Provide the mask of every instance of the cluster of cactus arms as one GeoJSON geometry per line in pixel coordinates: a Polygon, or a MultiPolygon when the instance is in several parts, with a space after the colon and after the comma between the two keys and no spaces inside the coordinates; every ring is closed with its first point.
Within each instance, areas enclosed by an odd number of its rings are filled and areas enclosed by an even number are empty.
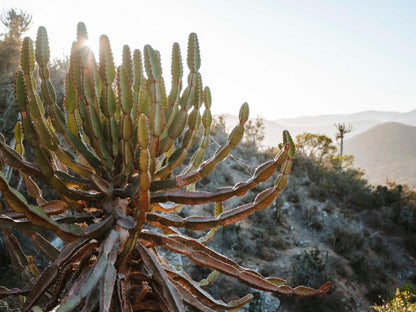
{"type": "Polygon", "coordinates": [[[180,48],[176,42],[172,48],[171,89],[167,95],[161,65],[160,53],[148,45],[132,53],[127,45],[123,48],[122,65],[115,67],[108,37],[100,36],[99,62],[86,44],[87,34],[84,23],[78,23],[77,40],[72,45],[69,71],[66,78],[66,95],[62,108],[57,104],[54,89],[49,79],[48,64],[50,56],[47,33],[44,27],[39,28],[35,43],[29,38],[24,39],[21,58],[21,71],[16,75],[15,96],[21,117],[15,128],[16,148],[11,148],[0,133],[0,154],[4,164],[16,169],[25,182],[26,197],[10,185],[4,174],[0,172],[0,191],[8,209],[0,212],[0,226],[13,266],[21,271],[26,287],[10,289],[0,286],[0,299],[10,296],[20,296],[23,311],[186,311],[186,305],[200,311],[237,310],[252,300],[252,295],[227,303],[213,297],[203,289],[221,273],[231,276],[253,288],[282,295],[312,296],[325,293],[331,287],[329,281],[317,290],[303,286],[292,288],[282,279],[263,276],[208,248],[206,244],[219,228],[239,221],[258,210],[268,207],[286,185],[294,154],[294,145],[288,132],[284,130],[281,148],[275,158],[259,166],[250,179],[210,192],[197,190],[196,183],[211,174],[242,138],[249,111],[247,103],[240,108],[239,121],[225,143],[209,158],[205,156],[212,122],[210,88],[202,86],[199,46],[196,34],[190,34],[186,62],[189,69],[186,86],[182,84],[183,71],[180,48]],[[196,264],[212,270],[206,279],[196,281],[167,261],[160,253],[163,248],[185,256],[196,264]],[[31,256],[25,254],[14,234],[15,229],[24,232],[51,262],[41,273],[31,256]],[[223,211],[223,202],[234,196],[242,196],[262,182],[272,177],[281,170],[273,185],[257,195],[253,202],[223,211]],[[216,203],[212,216],[191,216],[184,218],[177,214],[184,205],[199,205],[205,203],[216,203]],[[64,241],[63,249],[57,249],[42,233],[52,231],[64,241]],[[179,228],[203,231],[200,238],[191,238],[180,232],[179,228]],[[55,200],[46,200],[42,192],[46,187],[56,193],[55,200]],[[198,147],[192,155],[190,146],[198,147]],[[40,79],[35,79],[35,67],[40,79]]]}

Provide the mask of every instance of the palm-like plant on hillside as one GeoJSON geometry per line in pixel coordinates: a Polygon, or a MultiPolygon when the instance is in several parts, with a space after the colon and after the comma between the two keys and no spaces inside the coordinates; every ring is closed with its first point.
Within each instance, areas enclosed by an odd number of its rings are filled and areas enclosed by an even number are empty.
{"type": "Polygon", "coordinates": [[[336,139],[337,141],[340,140],[340,156],[343,156],[343,150],[344,136],[348,133],[349,133],[353,130],[353,126],[349,124],[347,125],[344,123],[335,123],[335,126],[338,131],[337,131],[336,135],[336,139]]]}

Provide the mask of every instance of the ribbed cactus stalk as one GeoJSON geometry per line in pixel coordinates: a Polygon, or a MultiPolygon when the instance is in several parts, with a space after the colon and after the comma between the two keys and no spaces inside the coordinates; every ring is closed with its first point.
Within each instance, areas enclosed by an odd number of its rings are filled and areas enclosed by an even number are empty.
{"type": "Polygon", "coordinates": [[[282,148],[275,158],[258,167],[251,179],[210,192],[195,189],[196,182],[212,173],[242,139],[249,112],[247,103],[241,106],[238,123],[222,146],[207,160],[205,156],[211,127],[211,94],[208,87],[204,87],[199,69],[201,64],[198,40],[195,34],[189,35],[187,63],[189,74],[184,84],[182,80],[184,73],[179,45],[175,43],[172,51],[171,88],[168,94],[162,72],[160,53],[147,44],[142,52],[124,46],[122,63],[118,68],[114,63],[109,41],[105,35],[101,37],[98,63],[86,43],[87,33],[85,25],[80,23],[72,48],[63,111],[57,104],[54,89],[49,79],[48,63],[50,54],[47,33],[44,27],[39,28],[36,41],[25,37],[22,49],[21,70],[16,76],[16,101],[21,117],[15,128],[16,148],[12,149],[0,134],[0,158],[9,166],[15,168],[24,179],[28,200],[10,185],[4,174],[0,172],[0,190],[9,209],[0,213],[0,225],[13,265],[20,270],[27,286],[20,289],[0,288],[0,298],[13,295],[24,296],[22,311],[160,311],[185,311],[185,305],[201,311],[237,310],[253,298],[250,294],[238,300],[227,303],[215,299],[202,289],[222,273],[232,276],[254,288],[282,295],[310,296],[325,293],[331,286],[327,283],[317,290],[303,286],[292,288],[282,279],[267,277],[243,267],[205,246],[219,228],[239,221],[258,210],[269,206],[286,186],[295,150],[290,134],[284,130],[282,148]],[[186,256],[196,264],[214,270],[207,278],[198,283],[159,256],[158,246],[186,256]],[[11,229],[24,231],[50,260],[50,264],[40,273],[31,256],[24,253],[11,229]],[[251,203],[223,211],[223,202],[234,196],[242,196],[270,177],[280,168],[280,173],[272,186],[260,193],[251,203]],[[215,202],[215,210],[211,217],[201,216],[180,217],[177,213],[182,205],[197,205],[215,202]],[[42,230],[51,230],[65,242],[62,250],[56,248],[41,234],[42,230]],[[195,239],[179,233],[178,228],[207,231],[205,236],[195,239]],[[56,200],[45,200],[40,184],[56,192],[56,200]],[[39,86],[34,74],[36,63],[40,79],[39,86]],[[189,150],[193,144],[197,150],[191,156],[189,150]]]}

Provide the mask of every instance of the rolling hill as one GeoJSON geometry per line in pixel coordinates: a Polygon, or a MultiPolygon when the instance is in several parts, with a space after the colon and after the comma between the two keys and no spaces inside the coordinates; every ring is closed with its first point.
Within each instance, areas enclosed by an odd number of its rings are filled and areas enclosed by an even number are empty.
{"type": "MultiPolygon", "coordinates": [[[[351,114],[335,114],[329,115],[307,116],[302,117],[272,120],[264,119],[265,131],[265,138],[263,144],[265,146],[276,146],[276,133],[280,133],[284,129],[289,130],[293,137],[304,132],[317,133],[326,135],[334,140],[336,131],[334,123],[344,123],[353,125],[354,129],[347,137],[351,138],[372,128],[383,123],[390,122],[396,122],[412,126],[416,126],[416,109],[405,113],[393,112],[367,111],[351,114]]],[[[225,118],[227,130],[231,130],[238,122],[237,116],[225,114],[225,118]]]]}
{"type": "Polygon", "coordinates": [[[307,132],[324,134],[334,139],[334,137],[336,130],[333,123],[344,123],[353,125],[354,131],[348,135],[351,137],[357,135],[377,125],[388,122],[397,122],[412,126],[416,126],[416,110],[404,113],[394,112],[370,111],[366,111],[350,114],[341,115],[341,114],[311,116],[307,116],[295,118],[283,119],[278,119],[273,121],[290,130],[295,135],[303,132],[307,132]]]}
{"type": "Polygon", "coordinates": [[[351,138],[345,141],[345,153],[354,155],[355,159],[355,167],[361,168],[365,170],[367,179],[373,184],[384,184],[387,178],[392,179],[398,183],[416,187],[416,127],[394,122],[390,122],[381,124],[351,138]]]}

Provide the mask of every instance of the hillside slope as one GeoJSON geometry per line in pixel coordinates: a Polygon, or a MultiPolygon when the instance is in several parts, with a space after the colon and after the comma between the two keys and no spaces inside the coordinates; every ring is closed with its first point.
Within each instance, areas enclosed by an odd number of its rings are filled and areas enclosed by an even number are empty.
{"type": "MultiPolygon", "coordinates": [[[[265,276],[275,276],[286,279],[291,286],[304,285],[316,288],[329,280],[334,284],[328,295],[311,298],[276,297],[268,293],[251,289],[235,280],[221,274],[216,282],[206,289],[215,297],[225,301],[236,300],[250,292],[256,298],[239,312],[266,312],[270,311],[287,312],[308,312],[371,311],[371,306],[392,295],[397,287],[416,281],[415,258],[416,227],[411,225],[416,215],[416,207],[405,200],[398,188],[370,190],[358,171],[323,168],[314,161],[300,154],[296,156],[287,187],[269,208],[256,212],[239,222],[220,228],[208,246],[228,256],[243,266],[255,270],[265,276]]],[[[233,150],[232,155],[217,167],[212,176],[200,181],[197,187],[210,191],[225,185],[247,180],[258,165],[273,156],[256,152],[253,146],[240,144],[233,150]]],[[[196,281],[205,278],[211,271],[202,271],[182,256],[178,262],[196,281]]],[[[249,191],[246,195],[226,200],[222,209],[228,210],[254,200],[255,192],[249,191]]],[[[198,212],[185,209],[181,213],[183,217],[195,215],[212,215],[214,206],[200,205],[198,212]]],[[[263,182],[262,187],[267,188],[272,182],[263,182]]],[[[216,143],[227,139],[216,136],[216,143]]],[[[186,231],[197,237],[202,234],[186,231]]],[[[208,155],[211,151],[214,145],[210,145],[208,155]]]]}
{"type": "Polygon", "coordinates": [[[364,169],[367,177],[372,184],[384,184],[387,178],[394,179],[397,183],[406,184],[410,186],[416,186],[416,127],[397,123],[384,123],[373,128],[350,139],[346,140],[345,145],[345,153],[354,155],[355,159],[355,167],[364,169]]]}

